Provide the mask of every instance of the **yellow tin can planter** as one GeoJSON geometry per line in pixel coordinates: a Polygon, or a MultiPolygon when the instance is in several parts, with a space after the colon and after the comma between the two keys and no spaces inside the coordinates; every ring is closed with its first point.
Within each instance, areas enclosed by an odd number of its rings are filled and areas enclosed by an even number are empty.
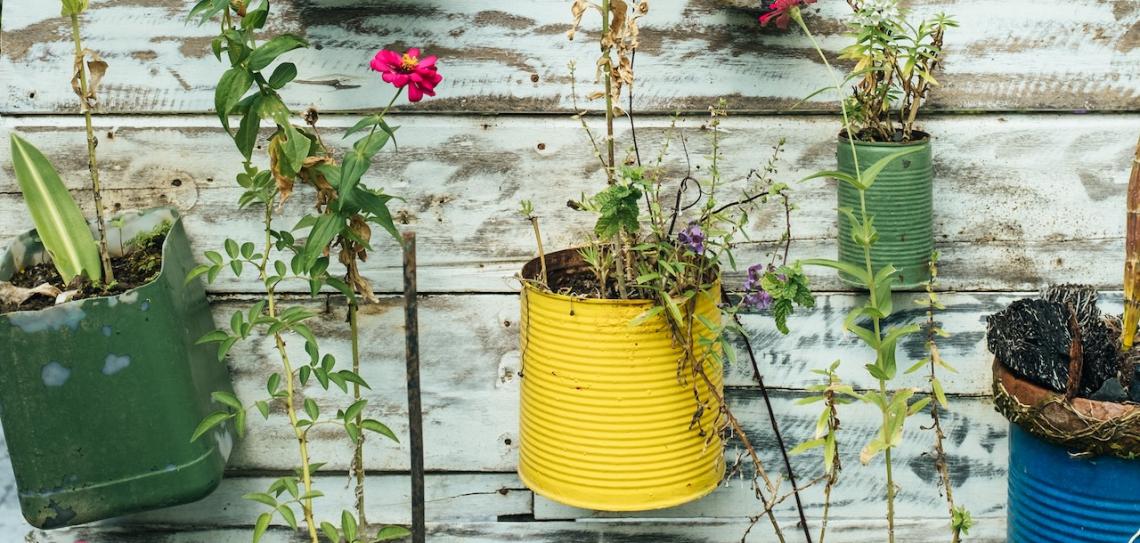
{"type": "MultiPolygon", "coordinates": [[[[670,325],[662,314],[633,327],[631,321],[652,307],[651,301],[585,299],[550,293],[524,283],[521,314],[522,382],[521,386],[519,478],[533,491],[554,501],[572,506],[607,511],[639,511],[671,507],[701,498],[716,489],[725,471],[722,441],[716,427],[723,387],[723,369],[712,355],[703,356],[704,370],[718,391],[711,395],[707,383],[687,367],[679,374],[683,350],[674,344],[670,325]],[[697,395],[704,407],[698,425],[693,418],[700,408],[697,395]]],[[[711,322],[720,322],[719,288],[698,295],[695,311],[711,322]]],[[[574,250],[547,255],[551,273],[563,272],[566,266],[583,266],[574,250]]],[[[694,335],[711,336],[711,332],[694,318],[694,335]]],[[[524,269],[524,277],[536,277],[537,262],[524,269]]]]}

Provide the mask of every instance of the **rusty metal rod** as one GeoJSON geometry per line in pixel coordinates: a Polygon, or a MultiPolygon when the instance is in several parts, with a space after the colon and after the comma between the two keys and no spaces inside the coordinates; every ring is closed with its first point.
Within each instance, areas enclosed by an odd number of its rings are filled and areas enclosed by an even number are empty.
{"type": "Polygon", "coordinates": [[[426,538],[423,427],[420,385],[417,298],[416,273],[416,245],[414,232],[405,232],[403,236],[404,256],[403,264],[406,346],[406,382],[407,386],[411,457],[412,543],[424,543],[426,538]]]}

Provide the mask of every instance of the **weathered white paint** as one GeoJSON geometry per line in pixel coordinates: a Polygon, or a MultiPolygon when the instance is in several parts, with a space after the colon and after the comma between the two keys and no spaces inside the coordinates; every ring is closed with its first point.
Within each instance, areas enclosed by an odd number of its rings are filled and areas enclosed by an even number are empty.
{"type": "MultiPolygon", "coordinates": [[[[285,97],[296,108],[314,105],[327,113],[376,108],[387,90],[364,65],[376,48],[421,45],[443,58],[440,97],[410,109],[434,114],[400,114],[400,152],[385,155],[365,180],[408,199],[392,207],[419,239],[421,304],[430,539],[457,543],[739,542],[757,503],[738,479],[707,499],[672,510],[615,517],[560,506],[524,490],[513,474],[517,456],[517,300],[512,276],[534,251],[529,229],[515,213],[519,199],[534,200],[549,248],[572,245],[589,229],[589,218],[564,208],[566,198],[598,189],[602,184],[579,127],[564,115],[570,105],[567,60],[588,67],[594,47],[564,40],[568,7],[564,0],[485,1],[411,0],[279,0],[282,15],[272,30],[299,31],[322,48],[288,54],[303,74],[285,97]],[[522,116],[441,115],[437,112],[540,113],[522,116]]],[[[914,0],[917,11],[948,10],[963,23],[949,36],[949,61],[931,109],[988,112],[977,116],[935,116],[925,125],[936,137],[936,235],[943,254],[941,288],[950,291],[940,320],[955,336],[942,342],[942,354],[961,371],[942,376],[953,403],[946,422],[956,495],[977,520],[969,541],[1004,542],[1005,422],[987,402],[990,358],[984,346],[984,316],[1045,283],[1079,280],[1113,291],[1120,286],[1125,181],[1140,116],[1133,113],[1104,115],[1010,114],[1010,110],[1137,110],[1140,6],[1124,0],[914,0]]],[[[94,0],[84,19],[86,44],[112,62],[101,96],[108,115],[96,118],[108,203],[126,208],[171,205],[182,210],[197,252],[219,247],[226,236],[259,239],[256,213],[235,212],[237,154],[209,112],[220,66],[207,51],[212,29],[181,20],[192,0],[141,2],[94,0]]],[[[721,95],[735,112],[780,113],[828,80],[800,32],[756,28],[755,11],[726,8],[726,0],[656,0],[644,25],[636,109],[657,113],[639,123],[642,150],[654,155],[674,109],[701,111],[721,95]]],[[[236,447],[229,477],[217,494],[202,502],[89,527],[48,533],[29,530],[19,518],[13,479],[0,457],[0,531],[44,543],[234,543],[246,540],[260,506],[239,498],[291,468],[296,444],[277,410],[268,422],[251,416],[251,434],[236,447]]],[[[55,159],[66,181],[86,200],[83,138],[68,82],[71,51],[64,21],[52,3],[13,0],[0,25],[0,122],[0,140],[18,130],[55,159]]],[[[842,358],[841,375],[859,388],[873,385],[861,368],[869,355],[838,326],[858,295],[840,292],[820,297],[818,309],[797,314],[791,335],[779,336],[766,315],[745,316],[781,427],[791,444],[807,439],[814,425],[815,407],[795,404],[814,377],[808,370],[842,358]]],[[[836,121],[829,116],[729,116],[722,145],[726,180],[763,164],[777,138],[788,138],[780,179],[788,182],[832,165],[836,121]]],[[[843,410],[844,480],[836,490],[830,542],[883,540],[882,462],[859,466],[856,452],[874,433],[877,415],[862,405],[843,410]]],[[[405,436],[401,315],[397,298],[387,297],[361,317],[370,414],[405,436]]],[[[940,540],[947,523],[928,455],[932,437],[917,417],[898,452],[899,542],[940,540]]],[[[372,437],[367,445],[372,520],[407,522],[407,446],[372,437]]],[[[831,184],[797,185],[792,258],[834,255],[835,203],[831,184]]],[[[746,362],[728,368],[728,397],[773,474],[781,471],[767,415],[746,362]]],[[[348,440],[337,430],[312,431],[314,455],[330,464],[317,483],[330,497],[319,503],[323,513],[347,506],[348,440]]],[[[242,400],[260,399],[275,357],[267,341],[255,339],[234,349],[231,361],[242,400]]],[[[0,243],[29,227],[9,165],[7,145],[0,145],[0,243]]],[[[290,299],[323,311],[316,328],[325,348],[345,364],[350,358],[339,299],[290,299]]],[[[754,214],[753,239],[736,250],[744,263],[766,259],[780,233],[779,214],[754,214]]],[[[812,7],[809,18],[831,52],[842,48],[842,1],[812,7]]],[[[399,260],[390,246],[378,249],[364,269],[381,293],[399,291],[399,260]]],[[[248,277],[212,285],[218,323],[259,289],[248,277]]],[[[709,150],[698,113],[685,120],[695,173],[703,171],[709,150]]],[[[818,471],[818,458],[813,453],[792,460],[802,483],[818,471]]],[[[285,207],[282,225],[304,214],[307,194],[301,189],[285,207]]],[[[354,118],[327,114],[321,121],[331,142],[354,118]]],[[[831,274],[812,272],[817,290],[847,291],[831,274]]],[[[789,502],[778,510],[790,541],[799,541],[789,502]]],[[[805,491],[811,523],[818,526],[819,488],[805,491]]],[[[683,175],[684,160],[675,147],[667,159],[672,177],[683,175]]],[[[335,409],[340,394],[316,393],[323,410],[335,409]]],[[[761,521],[748,541],[772,541],[770,529],[761,521]]],[[[901,345],[902,358],[921,357],[921,341],[901,345]]],[[[828,95],[800,109],[830,113],[828,95]]],[[[922,374],[900,378],[899,386],[926,387],[922,374]]],[[[299,541],[277,527],[263,541],[299,541]]],[[[897,295],[896,308],[912,307],[913,293],[897,295]]],[[[922,320],[922,310],[911,308],[898,319],[922,320]]],[[[580,89],[591,86],[589,69],[579,70],[580,89]]],[[[1119,311],[1119,294],[1106,307],[1119,311]]]]}
{"type": "MultiPolygon", "coordinates": [[[[570,107],[567,62],[578,61],[580,90],[592,85],[595,48],[589,40],[566,42],[570,4],[559,0],[489,1],[416,0],[351,2],[279,1],[273,30],[300,32],[319,47],[287,56],[300,67],[302,83],[288,93],[290,104],[334,110],[380,108],[385,85],[365,67],[378,48],[420,46],[442,57],[440,96],[423,107],[455,111],[544,111],[570,107]]],[[[1133,68],[1140,59],[1139,12],[1134,2],[1095,0],[925,0],[911,2],[917,13],[930,14],[945,9],[962,23],[947,40],[949,60],[932,104],[945,109],[1000,110],[1048,109],[1059,110],[1134,108],[1139,84],[1133,68]]],[[[719,0],[655,0],[643,25],[642,48],[637,57],[639,110],[704,109],[709,102],[726,95],[735,108],[757,110],[786,109],[831,80],[800,30],[759,29],[756,10],[729,9],[719,0]]],[[[112,64],[102,92],[108,110],[130,112],[205,112],[213,106],[213,87],[222,69],[208,51],[216,24],[200,26],[184,21],[193,0],[171,0],[163,2],[95,2],[85,17],[86,46],[100,52],[112,64]]],[[[0,62],[2,113],[71,112],[77,105],[68,85],[72,51],[65,21],[50,2],[17,2],[2,21],[7,36],[0,62]]],[[[809,11],[808,19],[828,50],[837,51],[849,41],[842,35],[847,8],[843,2],[826,2],[809,11]]]]}
{"type": "MultiPolygon", "coordinates": [[[[930,124],[936,135],[935,235],[944,256],[941,288],[957,290],[1033,290],[1046,283],[1079,279],[1107,289],[1119,288],[1122,265],[1124,191],[1139,117],[1131,115],[941,117],[930,124]]],[[[425,292],[514,292],[518,285],[511,279],[535,251],[530,227],[517,216],[518,200],[531,199],[540,215],[547,249],[577,244],[591,227],[590,216],[565,208],[566,199],[598,190],[603,183],[580,128],[571,120],[554,117],[440,117],[414,115],[400,118],[399,152],[387,151],[365,181],[407,198],[392,209],[420,238],[421,289],[425,292]]],[[[127,208],[169,204],[183,209],[186,226],[199,252],[220,247],[225,236],[260,241],[259,213],[237,211],[233,205],[240,193],[232,177],[240,170],[240,156],[211,116],[157,118],[99,117],[107,205],[127,208]]],[[[794,183],[793,257],[833,257],[836,220],[834,189],[828,182],[794,182],[833,164],[833,120],[801,117],[728,117],[722,142],[724,180],[736,181],[765,162],[779,137],[788,138],[778,180],[794,183]]],[[[0,118],[0,139],[13,129],[21,132],[57,161],[65,179],[75,188],[85,187],[86,161],[74,149],[83,142],[77,118],[0,118]]],[[[737,250],[740,263],[765,260],[782,231],[782,211],[773,205],[753,214],[752,239],[737,250]]],[[[31,227],[12,176],[0,176],[0,238],[31,227]]],[[[400,262],[391,244],[382,244],[364,268],[380,291],[400,291],[400,262]]],[[[686,122],[694,173],[700,178],[710,144],[697,117],[686,122]]],[[[638,130],[644,152],[651,157],[664,144],[669,120],[651,117],[638,130]]],[[[281,225],[291,225],[309,208],[307,191],[299,189],[284,210],[281,225]]],[[[251,274],[235,281],[224,274],[215,292],[252,292],[258,288],[251,274]]],[[[817,289],[847,290],[830,271],[813,271],[817,289]]],[[[674,140],[668,164],[675,180],[684,175],[684,155],[674,140]]],[[[330,142],[341,142],[336,130],[355,120],[337,116],[326,120],[330,142]]],[[[0,166],[8,173],[8,147],[0,145],[0,166]]],[[[725,200],[741,183],[726,185],[725,200]]]]}

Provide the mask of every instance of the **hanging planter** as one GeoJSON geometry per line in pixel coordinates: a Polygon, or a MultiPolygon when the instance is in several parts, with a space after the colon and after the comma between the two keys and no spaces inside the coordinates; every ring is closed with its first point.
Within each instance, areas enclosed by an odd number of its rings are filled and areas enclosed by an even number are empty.
{"type": "MultiPolygon", "coordinates": [[[[892,162],[877,176],[875,183],[865,192],[867,213],[875,218],[874,224],[879,236],[871,250],[872,268],[879,269],[890,264],[897,268],[895,288],[904,289],[922,287],[929,279],[929,259],[934,249],[933,236],[933,175],[931,142],[928,134],[916,133],[909,143],[854,142],[854,159],[851,144],[843,134],[838,137],[837,158],[840,172],[855,176],[855,157],[862,171],[889,155],[916,148],[922,149],[892,162]]],[[[863,247],[852,236],[853,224],[841,210],[860,210],[860,191],[851,184],[840,182],[838,186],[839,226],[839,260],[862,268],[865,264],[863,247]]],[[[846,282],[855,284],[854,279],[841,273],[840,277],[846,282]]]]}
{"type": "MultiPolygon", "coordinates": [[[[716,489],[725,471],[722,441],[715,425],[720,408],[705,382],[685,369],[679,374],[678,361],[684,359],[684,352],[675,344],[669,323],[660,315],[633,326],[631,322],[653,305],[649,300],[587,299],[551,293],[524,281],[520,335],[523,377],[521,386],[519,476],[528,487],[540,495],[567,505],[605,511],[637,511],[670,507],[701,498],[716,489]]],[[[551,276],[589,272],[575,249],[545,255],[551,276]]],[[[720,322],[719,288],[699,294],[695,312],[712,322],[720,322]]],[[[723,370],[714,356],[702,356],[705,371],[721,396],[723,370]]],[[[533,279],[540,276],[538,259],[526,264],[522,276],[533,279]]],[[[704,326],[697,325],[695,335],[710,333],[704,326]]]]}
{"type": "Polygon", "coordinates": [[[1008,540],[1012,543],[1098,543],[1106,541],[1129,542],[1140,529],[1140,500],[1134,490],[1140,486],[1140,463],[1133,459],[1140,451],[1140,405],[1075,398],[1071,399],[1015,375],[999,361],[994,362],[994,393],[996,408],[1010,419],[1010,438],[1008,492],[1008,540]]]}
{"type": "MultiPolygon", "coordinates": [[[[0,414],[17,484],[21,508],[27,521],[38,528],[55,528],[194,501],[208,495],[218,484],[235,439],[228,426],[214,431],[211,439],[189,440],[199,422],[217,406],[211,405],[211,391],[232,390],[225,365],[217,360],[214,347],[195,343],[214,327],[202,282],[185,280],[194,263],[182,224],[175,210],[162,208],[123,215],[109,223],[107,234],[113,257],[121,257],[128,241],[169,226],[162,248],[161,270],[151,282],[117,295],[76,300],[36,310],[15,311],[0,315],[0,368],[0,414]]],[[[20,270],[49,260],[35,230],[19,236],[0,257],[0,281],[7,281],[20,270]]]]}
{"type": "Polygon", "coordinates": [[[1136,147],[1128,186],[1127,201],[1123,316],[1103,314],[1097,307],[1097,291],[1091,287],[1064,285],[1045,288],[1039,297],[1018,301],[987,319],[987,345],[994,355],[993,390],[995,407],[1011,422],[1010,449],[1008,536],[1012,543],[1098,543],[1108,541],[1134,542],[1140,539],[1140,501],[1135,490],[1140,484],[1140,377],[1140,352],[1134,347],[1140,314],[1140,144],[1136,147]]]}

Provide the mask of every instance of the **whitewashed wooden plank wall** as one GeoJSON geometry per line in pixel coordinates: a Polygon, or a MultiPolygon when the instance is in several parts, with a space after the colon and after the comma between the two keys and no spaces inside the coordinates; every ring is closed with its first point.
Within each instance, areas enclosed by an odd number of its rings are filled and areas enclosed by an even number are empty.
{"type": "MultiPolygon", "coordinates": [[[[614,516],[563,507],[534,495],[512,474],[517,460],[517,286],[511,277],[533,251],[528,227],[515,216],[518,199],[534,200],[551,247],[567,245],[579,238],[589,219],[564,208],[566,198],[597,187],[598,172],[579,127],[565,116],[570,107],[568,61],[589,65],[593,49],[586,41],[567,43],[568,2],[564,0],[281,0],[272,30],[304,33],[316,47],[289,55],[302,74],[286,97],[293,108],[318,107],[330,138],[353,122],[352,112],[376,108],[383,88],[365,64],[377,48],[420,46],[442,57],[440,96],[399,112],[400,148],[369,173],[368,182],[405,196],[397,217],[419,235],[430,539],[463,543],[538,542],[739,542],[758,506],[738,480],[703,501],[662,512],[614,516]]],[[[936,237],[943,256],[944,326],[954,334],[942,351],[961,371],[945,380],[953,404],[947,423],[956,498],[971,509],[977,522],[969,541],[1004,542],[1006,424],[989,403],[989,357],[984,344],[984,315],[1048,282],[1083,281],[1107,290],[1119,289],[1126,176],[1140,121],[1140,3],[1128,0],[911,0],[915,12],[949,11],[963,24],[948,39],[950,58],[926,126],[936,137],[936,237]]],[[[191,0],[94,0],[85,20],[85,40],[111,63],[97,124],[108,204],[121,209],[170,204],[182,209],[197,251],[218,246],[223,238],[254,234],[257,218],[235,210],[237,155],[210,113],[219,66],[207,49],[213,29],[184,22],[191,0]]],[[[731,8],[729,0],[655,0],[643,27],[636,101],[642,149],[659,148],[674,111],[681,111],[695,169],[708,163],[701,111],[723,96],[733,112],[724,125],[725,178],[738,179],[765,161],[779,138],[787,138],[779,176],[788,182],[832,164],[835,121],[829,96],[787,109],[829,80],[800,33],[757,28],[755,10],[731,8]]],[[[23,132],[55,159],[71,188],[85,193],[81,125],[68,84],[71,49],[55,2],[8,0],[0,24],[0,138],[23,132]]],[[[171,543],[247,541],[255,508],[239,496],[291,467],[292,445],[280,420],[256,423],[236,453],[222,489],[200,503],[65,531],[33,532],[20,521],[10,469],[0,466],[0,530],[16,539],[46,543],[171,543]]],[[[815,409],[797,405],[816,368],[843,358],[842,374],[858,386],[870,385],[861,368],[867,354],[839,331],[839,320],[858,298],[830,274],[818,273],[819,307],[796,316],[790,336],[781,336],[763,314],[746,317],[778,418],[791,442],[810,433],[815,409]]],[[[860,466],[855,453],[875,429],[874,415],[854,406],[843,417],[847,463],[833,510],[833,541],[866,542],[883,540],[881,465],[860,466]]],[[[373,413],[405,436],[399,299],[385,295],[361,317],[373,413]]],[[[931,435],[915,424],[900,454],[899,541],[928,541],[947,526],[929,457],[931,435]]],[[[407,449],[374,441],[368,445],[372,520],[408,522],[407,449]]],[[[826,183],[796,184],[793,258],[834,254],[834,187],[826,183]]],[[[775,443],[749,367],[730,367],[728,395],[773,471],[779,471],[775,443]]],[[[328,511],[347,503],[348,445],[334,435],[318,435],[312,449],[331,464],[322,481],[328,511]]],[[[30,227],[9,164],[7,145],[0,145],[0,242],[30,227]]],[[[271,345],[257,339],[235,350],[231,362],[239,396],[261,389],[271,345]]],[[[324,346],[335,354],[347,353],[342,300],[326,294],[308,303],[323,314],[324,346]]],[[[844,2],[821,0],[809,17],[830,51],[841,49],[844,2]]],[[[778,215],[758,217],[752,237],[737,253],[748,261],[764,258],[781,233],[778,215]]],[[[257,286],[235,279],[217,284],[212,291],[219,321],[249,300],[257,286]]],[[[398,256],[382,250],[365,267],[381,294],[399,291],[398,256]]],[[[813,457],[793,459],[801,481],[819,472],[813,457]]],[[[790,502],[778,510],[791,541],[798,541],[790,502]]],[[[810,522],[819,517],[819,490],[805,493],[810,522]]],[[[679,174],[687,162],[675,148],[666,161],[679,174]]],[[[304,198],[294,198],[283,212],[298,217],[304,198]]],[[[761,522],[748,541],[771,541],[761,522]]],[[[922,355],[917,341],[901,348],[909,358],[922,355]]],[[[278,526],[268,540],[294,541],[278,526]]],[[[590,70],[579,70],[579,88],[589,87],[590,70]]],[[[899,293],[897,303],[910,306],[915,293],[899,293]]],[[[923,319],[918,309],[896,318],[923,319]]]]}

